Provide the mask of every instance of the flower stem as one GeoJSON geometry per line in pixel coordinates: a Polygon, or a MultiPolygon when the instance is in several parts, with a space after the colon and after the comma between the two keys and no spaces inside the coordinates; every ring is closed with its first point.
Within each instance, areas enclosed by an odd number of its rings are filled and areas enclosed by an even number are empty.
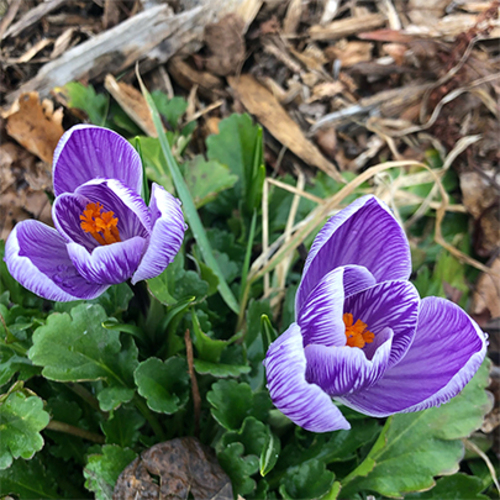
{"type": "Polygon", "coordinates": [[[185,340],[186,348],[186,355],[188,363],[188,367],[189,375],[191,379],[191,383],[193,399],[194,419],[194,433],[196,437],[199,437],[200,418],[201,404],[201,399],[195,372],[194,368],[193,349],[189,329],[187,329],[184,336],[185,340]]]}
{"type": "Polygon", "coordinates": [[[54,420],[51,420],[47,425],[46,429],[55,431],[62,432],[76,436],[99,444],[104,444],[105,440],[104,436],[66,423],[54,420]]]}
{"type": "Polygon", "coordinates": [[[67,387],[71,390],[86,402],[90,406],[94,409],[107,416],[107,412],[101,411],[98,400],[83,386],[77,383],[67,383],[67,387]]]}

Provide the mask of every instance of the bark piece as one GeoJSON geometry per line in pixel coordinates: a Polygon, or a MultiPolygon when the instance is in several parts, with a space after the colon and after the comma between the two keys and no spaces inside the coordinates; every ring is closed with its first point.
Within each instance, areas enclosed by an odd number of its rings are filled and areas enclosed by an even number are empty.
{"type": "Polygon", "coordinates": [[[217,75],[224,76],[237,73],[244,59],[245,53],[245,44],[243,36],[243,31],[245,27],[244,21],[237,14],[228,14],[217,23],[209,24],[205,27],[204,39],[211,54],[206,61],[206,66],[208,70],[217,75]]]}
{"type": "Polygon", "coordinates": [[[280,142],[305,162],[322,170],[339,182],[343,182],[342,178],[335,168],[304,135],[298,124],[292,119],[278,101],[276,97],[250,75],[246,74],[238,78],[232,77],[228,78],[229,84],[248,111],[257,117],[258,121],[280,142]]]}

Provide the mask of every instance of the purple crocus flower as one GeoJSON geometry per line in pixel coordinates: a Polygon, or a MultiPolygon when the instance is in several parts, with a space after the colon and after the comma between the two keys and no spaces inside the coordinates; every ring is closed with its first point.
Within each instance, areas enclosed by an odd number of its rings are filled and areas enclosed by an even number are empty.
{"type": "Polygon", "coordinates": [[[149,208],[140,196],[142,185],[142,167],[139,155],[126,140],[111,130],[90,125],[77,125],[63,135],[56,148],[53,161],[53,178],[55,201],[51,210],[56,230],[34,219],[18,223],[7,239],[4,259],[11,275],[25,287],[41,297],[57,301],[68,301],[80,299],[92,299],[100,295],[110,286],[131,279],[132,283],[158,276],[173,259],[181,246],[185,229],[184,220],[179,201],[157,184],[153,184],[149,208]]]}
{"type": "Polygon", "coordinates": [[[466,313],[450,301],[436,297],[420,298],[416,289],[408,280],[411,272],[410,250],[404,232],[386,205],[372,196],[364,196],[330,219],[316,237],[307,259],[296,297],[296,321],[269,348],[265,362],[269,391],[275,406],[299,426],[314,432],[326,432],[351,427],[331,398],[362,413],[376,417],[384,417],[395,413],[418,411],[447,402],[468,383],[485,357],[487,343],[485,334],[466,313]]]}

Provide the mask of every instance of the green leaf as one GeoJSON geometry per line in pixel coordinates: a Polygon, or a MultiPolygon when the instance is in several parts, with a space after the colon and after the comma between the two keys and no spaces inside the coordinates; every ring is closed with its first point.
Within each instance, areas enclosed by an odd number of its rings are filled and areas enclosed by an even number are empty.
{"type": "Polygon", "coordinates": [[[71,316],[66,313],[53,313],[47,319],[46,325],[36,329],[33,335],[33,345],[27,354],[33,363],[43,367],[42,373],[47,379],[65,382],[105,380],[110,385],[97,396],[106,412],[133,397],[133,372],[137,365],[137,349],[131,337],[125,336],[121,345],[119,332],[105,329],[102,324],[107,318],[103,308],[97,305],[81,304],[71,309],[71,316]]]}
{"type": "Polygon", "coordinates": [[[19,373],[18,379],[26,380],[32,376],[39,374],[40,368],[33,366],[30,360],[23,356],[20,356],[11,352],[7,348],[2,350],[0,346],[1,359],[0,366],[0,386],[4,385],[9,382],[16,373],[19,373]]]}
{"type": "Polygon", "coordinates": [[[219,192],[232,187],[238,181],[238,176],[231,173],[228,167],[214,160],[206,161],[200,155],[187,162],[183,165],[186,184],[193,198],[195,206],[199,208],[215,198],[219,192]]]}
{"type": "Polygon", "coordinates": [[[200,277],[198,273],[192,270],[185,271],[184,266],[184,258],[180,251],[174,259],[173,263],[168,266],[166,270],[158,276],[147,281],[149,291],[162,303],[168,306],[172,306],[178,304],[180,300],[189,297],[193,297],[200,301],[209,294],[209,284],[200,277]]]}
{"type": "Polygon", "coordinates": [[[185,360],[178,358],[172,357],[163,362],[157,358],[150,358],[144,362],[140,363],[134,374],[139,394],[147,399],[147,404],[153,411],[171,414],[176,412],[188,401],[189,395],[189,377],[185,360]]]}
{"type": "MultiPolygon", "coordinates": [[[[85,454],[88,444],[80,438],[76,436],[61,432],[46,430],[43,433],[55,443],[45,448],[55,457],[61,458],[66,461],[71,459],[82,465],[85,463],[85,454]]],[[[81,425],[82,410],[78,404],[74,401],[66,399],[61,393],[56,397],[48,398],[46,408],[49,412],[54,420],[77,426],[81,425]]]]}
{"type": "Polygon", "coordinates": [[[279,438],[273,433],[269,432],[265,442],[261,453],[259,462],[260,466],[260,472],[261,476],[265,476],[273,469],[276,464],[278,460],[281,449],[281,442],[279,438]]]}
{"type": "Polygon", "coordinates": [[[41,461],[36,457],[29,461],[20,459],[15,461],[7,470],[0,470],[0,496],[13,494],[24,500],[33,499],[33,500],[48,499],[53,499],[58,500],[61,498],[57,491],[54,479],[47,473],[41,461]]]}
{"type": "Polygon", "coordinates": [[[279,491],[284,498],[288,500],[300,499],[309,500],[316,499],[328,492],[333,483],[335,476],[331,471],[327,470],[324,463],[314,459],[299,465],[288,469],[284,477],[281,479],[279,491]]]}
{"type": "Polygon", "coordinates": [[[78,82],[69,82],[61,88],[55,89],[58,92],[62,93],[68,101],[68,107],[80,109],[86,113],[90,122],[96,125],[103,126],[105,122],[109,104],[109,97],[105,94],[96,94],[96,93],[92,85],[86,86],[78,82]]]}
{"type": "Polygon", "coordinates": [[[269,427],[265,424],[251,416],[250,417],[246,417],[241,427],[237,432],[229,431],[224,434],[222,438],[222,444],[224,448],[229,444],[235,442],[243,443],[245,455],[255,455],[258,457],[261,455],[265,445],[268,440],[270,433],[269,427]]]}
{"type": "Polygon", "coordinates": [[[94,493],[97,500],[112,500],[112,495],[115,483],[123,469],[136,458],[136,454],[133,450],[126,448],[125,449],[115,445],[103,445],[101,454],[90,455],[86,466],[84,470],[84,475],[86,479],[85,486],[88,490],[94,493]]]}
{"type": "Polygon", "coordinates": [[[264,420],[267,416],[268,411],[270,406],[267,394],[261,393],[254,394],[248,384],[244,383],[238,383],[233,380],[221,380],[212,385],[212,389],[207,395],[207,399],[212,406],[211,412],[214,418],[224,427],[229,430],[238,430],[247,416],[254,416],[260,420],[264,420]]]}
{"type": "Polygon", "coordinates": [[[161,147],[160,142],[157,138],[141,136],[140,135],[141,153],[145,170],[148,178],[164,187],[169,192],[173,194],[174,192],[174,188],[172,178],[169,174],[165,172],[164,164],[164,160],[161,147]]]}
{"type": "Polygon", "coordinates": [[[211,338],[201,330],[199,320],[194,309],[192,307],[191,314],[194,337],[194,344],[197,350],[198,355],[200,359],[210,362],[215,364],[219,362],[222,353],[228,344],[228,341],[220,340],[211,338]]]}
{"type": "Polygon", "coordinates": [[[438,480],[435,487],[428,491],[420,493],[407,495],[404,499],[411,500],[417,499],[428,500],[488,500],[490,497],[480,494],[484,487],[481,479],[461,473],[444,477],[438,480]]]}
{"type": "Polygon", "coordinates": [[[123,284],[114,285],[107,289],[102,295],[95,299],[95,303],[100,304],[104,309],[107,315],[114,317],[119,316],[122,312],[127,311],[129,303],[133,296],[133,293],[130,287],[127,283],[121,283],[123,284]]]}
{"type": "Polygon", "coordinates": [[[260,126],[253,124],[252,120],[248,114],[234,114],[219,123],[219,133],[208,137],[206,141],[207,147],[207,155],[210,160],[216,160],[228,166],[232,172],[241,179],[241,188],[243,192],[243,202],[246,209],[249,213],[259,207],[265,175],[265,169],[263,165],[263,155],[262,130],[260,126]]]}
{"type": "Polygon", "coordinates": [[[354,492],[366,489],[376,491],[385,496],[392,497],[400,497],[410,492],[429,489],[435,484],[433,476],[453,473],[457,471],[464,452],[464,446],[461,439],[468,436],[481,426],[485,415],[492,406],[484,389],[488,383],[488,360],[486,360],[471,381],[460,394],[444,405],[413,413],[395,415],[388,419],[383,432],[363,463],[343,481],[342,497],[350,498],[354,492]]]}
{"type": "Polygon", "coordinates": [[[186,112],[188,104],[184,98],[177,96],[175,96],[171,99],[164,93],[158,90],[151,92],[151,96],[158,110],[167,120],[170,126],[175,129],[178,127],[178,123],[183,114],[186,112]]]}
{"type": "Polygon", "coordinates": [[[219,285],[218,289],[226,303],[233,312],[238,313],[239,307],[237,302],[232,292],[226,282],[222,272],[214,256],[203,226],[193,202],[193,200],[171,151],[170,147],[163,131],[163,127],[154,102],[151,96],[140,79],[141,89],[150,109],[159,138],[163,153],[178,194],[183,203],[183,209],[193,235],[199,246],[206,264],[212,269],[219,279],[219,285]]]}
{"type": "Polygon", "coordinates": [[[2,438],[0,441],[0,469],[8,468],[12,464],[13,459],[21,457],[25,459],[30,459],[37,451],[41,450],[44,444],[40,431],[46,427],[50,419],[49,414],[43,410],[43,401],[36,396],[27,396],[21,392],[15,391],[8,395],[4,400],[0,402],[0,431],[2,438]]]}
{"type": "Polygon", "coordinates": [[[251,368],[250,366],[242,365],[232,365],[221,363],[214,363],[198,359],[194,359],[194,367],[197,373],[204,375],[209,374],[217,378],[230,378],[228,377],[236,378],[243,374],[246,374],[250,372],[251,368]]]}
{"type": "Polygon", "coordinates": [[[217,456],[219,462],[221,466],[230,477],[233,487],[233,491],[235,495],[245,495],[253,491],[256,485],[255,481],[249,477],[258,471],[259,463],[258,458],[253,455],[243,457],[244,451],[244,445],[238,442],[230,444],[221,451],[217,456]]]}
{"type": "Polygon", "coordinates": [[[144,417],[133,408],[127,408],[121,407],[112,413],[106,422],[101,423],[101,428],[105,435],[107,444],[115,444],[123,448],[135,446],[140,436],[139,430],[145,423],[144,417]]]}

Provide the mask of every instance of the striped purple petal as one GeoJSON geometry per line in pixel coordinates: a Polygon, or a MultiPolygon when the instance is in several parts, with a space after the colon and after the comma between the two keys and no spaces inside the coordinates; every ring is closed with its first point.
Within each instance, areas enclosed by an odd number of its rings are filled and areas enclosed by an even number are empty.
{"type": "Polygon", "coordinates": [[[73,192],[81,185],[92,179],[117,179],[137,193],[141,193],[142,183],[142,166],[140,158],[137,152],[123,137],[108,129],[91,125],[77,125],[68,130],[61,138],[54,153],[53,162],[53,174],[54,192],[57,197],[66,192],[73,192]]]}
{"type": "MultiPolygon", "coordinates": [[[[367,329],[375,334],[375,339],[384,329],[389,328],[394,332],[389,367],[397,363],[410,347],[416,332],[420,301],[418,293],[414,286],[409,281],[386,281],[346,298],[344,305],[344,313],[352,313],[355,323],[358,319],[367,324],[367,329]]],[[[367,344],[363,349],[370,358],[375,344],[367,344]]]]}
{"type": "Polygon", "coordinates": [[[297,322],[300,327],[304,341],[304,346],[311,344],[321,344],[327,346],[344,346],[346,342],[345,327],[343,320],[344,300],[345,295],[350,295],[373,285],[375,281],[372,275],[364,267],[352,265],[338,268],[325,275],[311,292],[304,303],[297,306],[297,322]]]}
{"type": "Polygon", "coordinates": [[[371,359],[367,357],[365,351],[356,347],[330,347],[323,345],[310,345],[305,347],[305,354],[307,362],[306,369],[306,381],[319,385],[329,396],[340,396],[349,394],[372,385],[383,376],[387,368],[391,350],[393,334],[391,328],[386,328],[376,336],[374,342],[376,348],[371,359]]]}
{"type": "Polygon", "coordinates": [[[185,223],[179,200],[174,197],[162,187],[153,182],[150,206],[151,217],[153,226],[148,247],[136,272],[132,277],[132,283],[134,284],[140,280],[153,278],[161,274],[172,261],[182,245],[185,229],[185,223]]]}
{"type": "Polygon", "coordinates": [[[137,236],[124,241],[96,247],[90,252],[83,246],[77,243],[73,242],[67,245],[69,256],[79,274],[89,282],[108,285],[121,283],[132,277],[140,262],[147,246],[147,240],[139,236],[137,236]]]}
{"type": "Polygon", "coordinates": [[[65,240],[56,230],[38,221],[28,220],[17,224],[10,234],[6,244],[4,260],[11,275],[26,288],[36,294],[47,299],[57,301],[69,301],[81,299],[92,299],[102,294],[109,286],[91,283],[80,275],[69,258],[65,240]]]}
{"type": "Polygon", "coordinates": [[[352,264],[366,267],[373,275],[377,281],[408,279],[411,272],[411,261],[409,245],[403,230],[387,206],[373,196],[364,196],[351,204],[329,220],[315,238],[307,259],[297,294],[296,304],[302,304],[311,291],[326,273],[340,266],[352,264]]]}
{"type": "Polygon", "coordinates": [[[299,326],[294,322],[286,332],[279,337],[269,348],[264,364],[265,364],[269,390],[272,401],[276,407],[296,424],[307,430],[315,432],[327,432],[342,429],[349,429],[350,425],[328,395],[318,385],[308,383],[305,378],[306,366],[306,360],[299,326]]]}
{"type": "Polygon", "coordinates": [[[456,395],[471,379],[484,359],[487,344],[485,335],[471,318],[455,304],[442,298],[430,297],[422,300],[416,335],[411,347],[403,359],[385,373],[384,377],[371,387],[339,399],[346,405],[368,415],[382,417],[398,412],[417,411],[444,403],[456,395]]]}

